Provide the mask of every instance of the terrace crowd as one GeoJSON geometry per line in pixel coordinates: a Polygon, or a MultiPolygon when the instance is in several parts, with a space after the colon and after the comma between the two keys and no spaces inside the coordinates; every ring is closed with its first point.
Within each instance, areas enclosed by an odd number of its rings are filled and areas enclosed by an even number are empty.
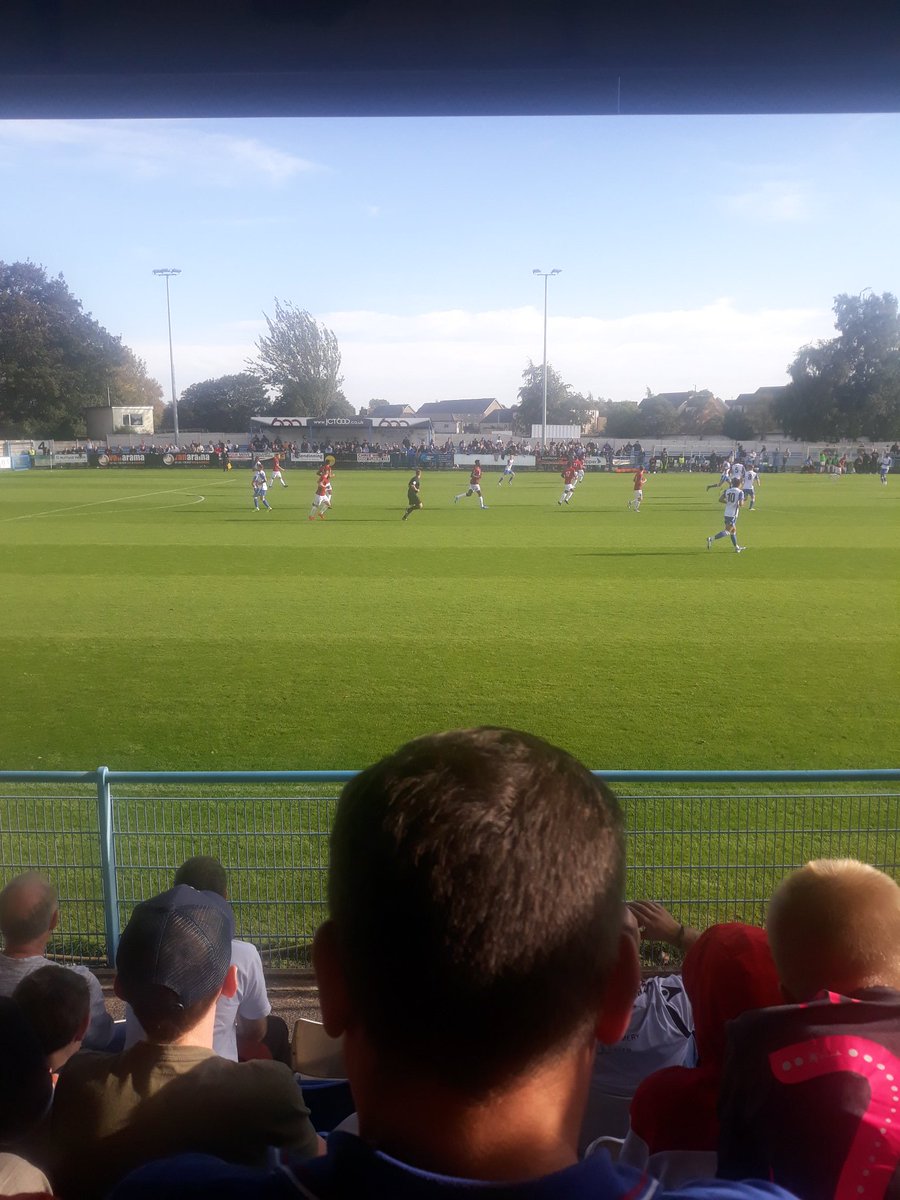
{"type": "Polygon", "coordinates": [[[112,1023],[89,971],[55,964],[46,955],[60,916],[53,883],[34,871],[9,880],[0,894],[0,1193],[129,1200],[257,1197],[542,1200],[684,1197],[688,1200],[817,1200],[900,1196],[900,887],[889,875],[856,860],[816,860],[784,877],[770,899],[765,929],[734,922],[694,930],[656,901],[624,901],[626,839],[616,794],[567,753],[529,734],[486,727],[419,738],[364,771],[344,787],[331,834],[327,919],[314,936],[313,954],[323,1025],[345,1068],[346,1111],[316,1115],[309,1084],[292,1072],[286,1027],[271,1012],[259,954],[236,935],[225,870],[215,858],[198,855],[181,864],[166,891],[137,905],[119,939],[115,992],[127,1005],[124,1025],[112,1023]],[[641,940],[668,946],[678,971],[640,979],[641,940]]]}

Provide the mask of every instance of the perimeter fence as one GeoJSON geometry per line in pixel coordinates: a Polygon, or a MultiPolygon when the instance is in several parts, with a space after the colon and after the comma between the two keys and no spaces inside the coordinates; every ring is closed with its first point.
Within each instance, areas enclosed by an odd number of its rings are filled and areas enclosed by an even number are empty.
{"type": "MultiPolygon", "coordinates": [[[[101,768],[95,771],[0,772],[0,881],[31,868],[48,875],[59,889],[61,915],[50,949],[58,958],[98,964],[114,961],[120,931],[135,904],[171,886],[175,869],[191,854],[214,854],[226,866],[238,935],[257,944],[270,967],[307,966],[312,933],[325,914],[328,841],[339,787],[356,772],[122,772],[101,768]]],[[[627,896],[661,901],[683,922],[699,927],[728,919],[761,924],[768,896],[785,873],[814,857],[855,857],[900,878],[900,770],[841,771],[596,772],[617,788],[628,824],[627,896]]],[[[659,960],[651,946],[648,965],[659,960]]]]}

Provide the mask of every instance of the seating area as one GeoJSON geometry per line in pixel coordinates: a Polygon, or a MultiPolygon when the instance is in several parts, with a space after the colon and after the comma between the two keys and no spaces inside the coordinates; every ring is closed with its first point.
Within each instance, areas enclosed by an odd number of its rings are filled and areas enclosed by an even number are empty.
{"type": "Polygon", "coordinates": [[[494,1200],[560,1196],[817,1200],[900,1196],[900,1144],[893,1133],[900,1085],[900,887],[892,876],[854,859],[819,859],[786,874],[770,896],[764,928],[731,920],[698,930],[654,899],[622,899],[627,838],[614,791],[565,752],[531,735],[482,728],[419,738],[349,781],[338,803],[330,845],[329,912],[312,948],[322,1019],[299,1018],[291,1031],[271,1006],[258,949],[236,937],[225,868],[208,854],[181,863],[166,890],[136,905],[118,941],[115,993],[126,1004],[124,1025],[114,1023],[91,972],[51,961],[60,903],[51,879],[33,870],[7,880],[0,894],[0,1195],[53,1195],[65,1200],[200,1197],[447,1197],[487,1190],[494,1200]],[[641,943],[667,947],[667,971],[639,972],[641,943]]]}

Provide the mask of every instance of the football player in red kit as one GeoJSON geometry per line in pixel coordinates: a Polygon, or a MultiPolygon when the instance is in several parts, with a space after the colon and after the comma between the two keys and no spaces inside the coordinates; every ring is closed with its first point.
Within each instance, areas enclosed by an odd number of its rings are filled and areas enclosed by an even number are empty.
{"type": "Polygon", "coordinates": [[[466,498],[472,495],[477,495],[482,509],[489,507],[485,504],[480,484],[482,473],[480,460],[476,459],[471,472],[468,489],[463,493],[457,494],[454,498],[454,503],[458,503],[460,499],[466,498]]]}

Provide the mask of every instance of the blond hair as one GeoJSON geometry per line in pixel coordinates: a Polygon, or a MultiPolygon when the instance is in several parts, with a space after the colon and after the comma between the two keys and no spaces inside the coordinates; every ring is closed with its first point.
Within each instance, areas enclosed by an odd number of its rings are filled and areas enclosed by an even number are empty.
{"type": "Polygon", "coordinates": [[[783,988],[792,1000],[805,1001],[824,989],[846,994],[877,985],[900,988],[900,887],[894,879],[873,867],[852,859],[821,859],[810,862],[787,877],[777,886],[769,904],[767,926],[770,944],[783,988]]]}

